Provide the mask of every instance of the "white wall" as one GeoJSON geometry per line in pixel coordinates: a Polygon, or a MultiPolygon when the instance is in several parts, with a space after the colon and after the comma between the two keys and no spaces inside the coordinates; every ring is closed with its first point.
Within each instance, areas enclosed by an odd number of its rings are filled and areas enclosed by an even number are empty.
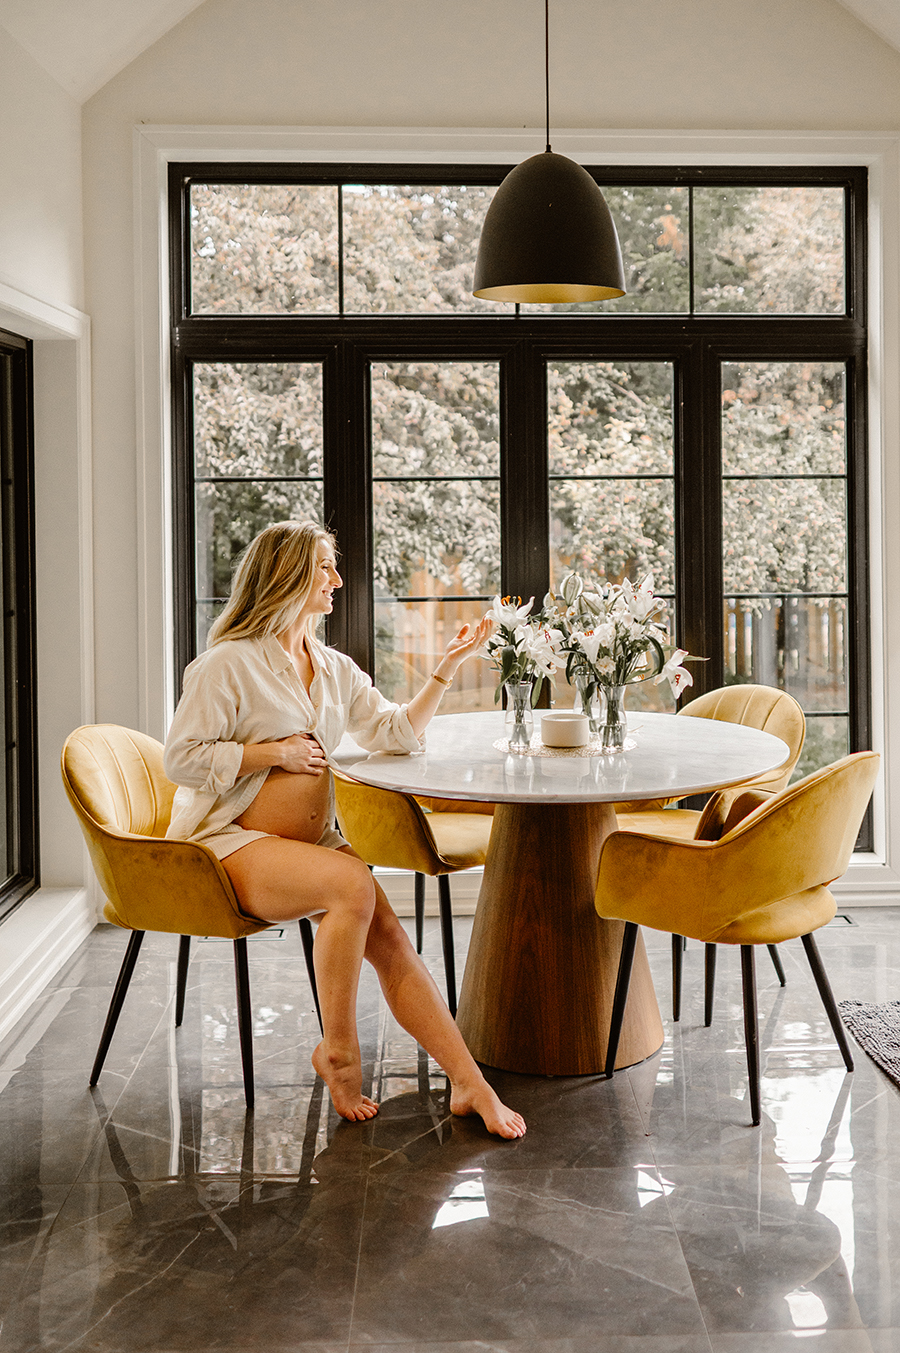
{"type": "Polygon", "coordinates": [[[81,308],[83,301],[81,166],[81,110],[76,101],[63,91],[5,31],[0,29],[0,258],[0,282],[51,303],[81,308]]]}
{"type": "Polygon", "coordinates": [[[61,790],[58,753],[68,731],[93,717],[90,493],[89,324],[83,312],[83,270],[81,108],[0,28],[0,327],[34,340],[37,603],[37,706],[42,888],[7,920],[0,949],[0,1039],[95,924],[95,908],[83,882],[88,876],[78,826],[61,790]]]}
{"type": "Polygon", "coordinates": [[[66,733],[81,720],[93,701],[82,622],[91,579],[83,577],[78,468],[84,462],[87,413],[85,409],[88,331],[83,314],[83,271],[81,109],[4,30],[0,28],[0,326],[35,340],[35,417],[39,763],[43,880],[51,886],[81,879],[80,834],[60,789],[58,765],[59,749],[66,733]]]}

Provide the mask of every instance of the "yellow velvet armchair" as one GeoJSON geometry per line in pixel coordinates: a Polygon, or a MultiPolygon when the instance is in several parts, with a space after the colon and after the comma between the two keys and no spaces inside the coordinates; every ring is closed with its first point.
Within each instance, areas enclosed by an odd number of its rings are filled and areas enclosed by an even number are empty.
{"type": "Polygon", "coordinates": [[[754,947],[800,937],[847,1069],[854,1069],[849,1045],[812,933],[833,918],[836,905],[827,885],[845,872],[878,771],[879,756],[860,751],[761,801],[746,817],[735,804],[737,821],[716,841],[678,841],[647,834],[620,831],[609,835],[601,855],[595,899],[598,915],[626,921],[611,1021],[605,1073],[612,1076],[625,1007],[638,924],[689,936],[706,943],[723,943],[741,946],[745,1032],[753,1125],[760,1122],[760,1081],[754,947]]]}
{"type": "MultiPolygon", "coordinates": [[[[337,815],[341,832],[366,863],[375,866],[413,871],[418,877],[437,877],[448,1007],[456,1015],[456,983],[449,873],[484,865],[492,823],[490,813],[468,811],[462,804],[459,811],[447,811],[451,801],[434,800],[441,810],[429,812],[411,795],[365,785],[339,772],[334,772],[337,815]]],[[[417,895],[417,931],[420,900],[417,895]]]]}
{"type": "MultiPolygon", "coordinates": [[[[773,794],[787,786],[798,762],[805,739],[805,717],[798,702],[784,691],[762,685],[743,684],[720,688],[697,698],[679,709],[679,716],[712,719],[738,724],[768,732],[784,741],[790,749],[790,757],[780,768],[741,786],[721,791],[712,796],[703,812],[685,808],[669,808],[655,803],[643,808],[637,802],[617,806],[617,819],[620,830],[652,833],[679,840],[716,839],[722,834],[726,819],[732,818],[735,801],[749,789],[765,794],[773,794]]],[[[672,985],[673,1019],[680,1019],[684,938],[672,935],[672,985]]],[[[705,952],[705,1025],[711,1025],[714,997],[716,952],[715,945],[707,945],[705,952]]],[[[768,949],[780,983],[785,986],[785,974],[776,946],[770,945],[768,949]]]]}
{"type": "MultiPolygon", "coordinates": [[[[115,725],[84,726],[71,734],[63,748],[61,762],[63,783],[82,830],[99,883],[107,899],[103,912],[107,921],[132,931],[116,984],[89,1083],[96,1085],[117,1023],[146,930],[180,934],[175,1017],[177,1027],[182,1021],[192,936],[214,936],[233,939],[240,1041],[245,1092],[248,1106],[254,1105],[252,1030],[246,936],[269,928],[267,924],[242,913],[227,875],[215,855],[199,843],[163,840],[170,819],[175,788],[163,772],[163,745],[144,734],[115,725]]],[[[309,920],[300,920],[301,936],[317,1011],[318,1002],[312,958],[313,935],[309,920]]]]}

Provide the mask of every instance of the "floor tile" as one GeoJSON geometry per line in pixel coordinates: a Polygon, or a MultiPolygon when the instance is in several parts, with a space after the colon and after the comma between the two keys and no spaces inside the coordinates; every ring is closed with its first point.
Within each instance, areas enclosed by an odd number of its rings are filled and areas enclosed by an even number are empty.
{"type": "MultiPolygon", "coordinates": [[[[712,1353],[707,1340],[694,1334],[688,1336],[667,1334],[634,1336],[613,1334],[609,1335],[596,1331],[584,1337],[539,1339],[481,1339],[474,1341],[416,1343],[416,1353],[712,1353]]],[[[396,1344],[351,1344],[350,1353],[363,1349],[367,1353],[389,1353],[397,1348],[396,1344]]]]}
{"type": "Polygon", "coordinates": [[[19,1285],[52,1223],[66,1199],[68,1186],[40,1185],[23,1177],[15,1187],[0,1186],[0,1330],[8,1308],[15,1298],[19,1285]]]}
{"type": "Polygon", "coordinates": [[[702,1323],[677,1236],[664,1208],[653,1210],[644,1203],[663,1194],[655,1170],[524,1170],[491,1172],[474,1167],[444,1175],[412,1165],[403,1173],[370,1172],[351,1342],[419,1344],[439,1329],[447,1341],[583,1338],[601,1329],[606,1333],[703,1335],[702,1323]]]}
{"type": "Polygon", "coordinates": [[[848,1233],[841,1192],[846,1173],[841,1167],[835,1177],[819,1177],[814,1164],[800,1174],[775,1162],[754,1167],[669,1167],[660,1171],[667,1195],[652,1207],[666,1206],[677,1232],[709,1332],[756,1332],[827,1327],[848,1330],[863,1325],[846,1259],[852,1259],[852,1235],[848,1233]]]}
{"type": "Polygon", "coordinates": [[[348,1340],[364,1190],[337,1172],[314,1183],[241,1181],[240,1177],[193,1176],[148,1182],[135,1179],[79,1185],[71,1192],[24,1277],[4,1323],[0,1349],[91,1349],[91,1353],[196,1348],[269,1349],[348,1340]]]}
{"type": "Polygon", "coordinates": [[[797,1353],[800,1348],[813,1350],[817,1353],[895,1353],[900,1344],[896,1342],[882,1342],[881,1336],[891,1331],[868,1331],[864,1329],[851,1329],[829,1330],[801,1328],[773,1333],[732,1334],[711,1333],[712,1353],[790,1353],[797,1353]],[[798,1339],[808,1337],[809,1343],[798,1343],[798,1339]]]}

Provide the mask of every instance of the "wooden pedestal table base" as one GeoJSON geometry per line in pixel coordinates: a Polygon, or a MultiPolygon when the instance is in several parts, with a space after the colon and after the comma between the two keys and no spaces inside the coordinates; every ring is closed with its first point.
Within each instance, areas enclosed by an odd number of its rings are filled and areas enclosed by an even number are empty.
{"type": "MultiPolygon", "coordinates": [[[[624,923],[599,919],[593,903],[600,851],[606,836],[617,827],[612,804],[591,802],[578,804],[498,803],[456,1019],[473,1057],[482,1064],[520,1073],[559,1075],[595,1074],[603,1070],[624,923]]],[[[639,936],[616,1068],[632,1065],[656,1052],[663,1042],[663,1030],[643,943],[639,936]]]]}

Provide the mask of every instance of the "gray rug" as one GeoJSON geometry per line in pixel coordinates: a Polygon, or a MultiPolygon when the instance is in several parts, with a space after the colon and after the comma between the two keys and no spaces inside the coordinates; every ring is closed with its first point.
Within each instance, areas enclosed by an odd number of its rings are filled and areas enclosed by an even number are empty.
{"type": "Polygon", "coordinates": [[[843,1021],[861,1047],[884,1072],[900,1087],[900,1001],[869,1003],[852,1000],[844,1000],[837,1004],[843,1021]]]}

